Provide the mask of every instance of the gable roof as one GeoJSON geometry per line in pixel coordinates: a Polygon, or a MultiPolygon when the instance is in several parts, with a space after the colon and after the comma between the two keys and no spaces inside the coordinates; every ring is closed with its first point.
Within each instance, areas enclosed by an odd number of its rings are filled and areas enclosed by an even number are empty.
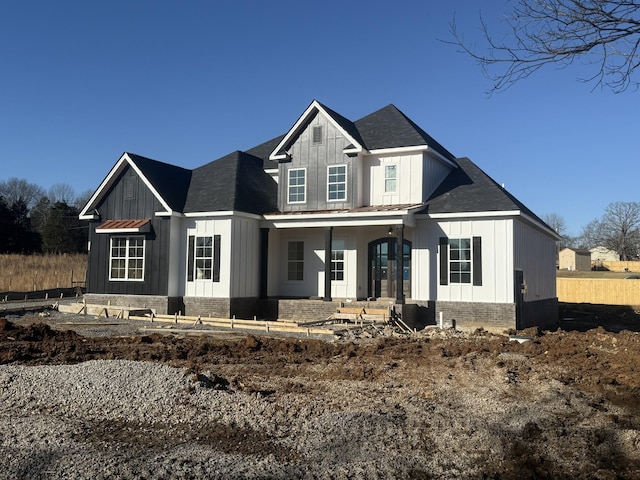
{"type": "Polygon", "coordinates": [[[129,167],[134,170],[166,210],[162,213],[169,214],[175,211],[182,211],[192,171],[186,169],[131,153],[124,152],[79,214],[80,219],[95,219],[99,216],[93,213],[100,201],[107,193],[112,185],[119,179],[121,174],[129,167]]]}
{"type": "Polygon", "coordinates": [[[282,160],[287,158],[287,150],[295,141],[300,132],[305,129],[314,117],[319,113],[323,113],[348,140],[351,144],[349,149],[356,153],[364,148],[358,131],[351,121],[325,106],[316,100],[312,102],[276,146],[269,157],[270,160],[282,160]]]}
{"type": "Polygon", "coordinates": [[[128,152],[128,156],[168,206],[174,211],[181,212],[185,204],[187,190],[191,179],[191,170],[187,169],[134,154],[128,152]]]}
{"type": "Polygon", "coordinates": [[[397,108],[391,104],[353,122],[318,101],[314,100],[286,134],[276,143],[269,156],[270,162],[286,159],[286,152],[302,130],[306,127],[316,114],[323,113],[343,134],[352,143],[345,149],[345,153],[355,153],[374,150],[422,146],[428,147],[455,165],[455,156],[447,150],[397,108]]]}
{"type": "Polygon", "coordinates": [[[224,211],[240,211],[248,213],[261,214],[272,210],[276,204],[277,186],[274,180],[264,172],[262,159],[244,152],[237,151],[193,170],[184,208],[185,213],[224,211]]]}

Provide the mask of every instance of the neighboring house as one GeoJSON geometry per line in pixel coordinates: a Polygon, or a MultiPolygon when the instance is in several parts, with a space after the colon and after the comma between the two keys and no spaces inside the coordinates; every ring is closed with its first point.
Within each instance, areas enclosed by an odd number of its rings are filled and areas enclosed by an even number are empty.
{"type": "Polygon", "coordinates": [[[128,153],[123,154],[81,212],[81,218],[91,221],[87,302],[145,306],[169,313],[180,311],[189,315],[319,319],[335,309],[337,301],[376,301],[394,305],[397,312],[414,324],[434,323],[441,318],[461,326],[520,328],[558,319],[555,283],[555,242],[560,239],[553,230],[467,158],[456,158],[392,104],[353,122],[314,100],[285,134],[245,152],[236,152],[191,171],[128,153]]]}
{"type": "Polygon", "coordinates": [[[607,248],[603,246],[599,246],[589,249],[592,264],[601,266],[603,262],[620,261],[620,257],[618,253],[607,248]]]}
{"type": "Polygon", "coordinates": [[[586,249],[581,249],[563,248],[558,255],[558,267],[560,270],[581,271],[587,271],[591,270],[591,252],[586,249]]]}

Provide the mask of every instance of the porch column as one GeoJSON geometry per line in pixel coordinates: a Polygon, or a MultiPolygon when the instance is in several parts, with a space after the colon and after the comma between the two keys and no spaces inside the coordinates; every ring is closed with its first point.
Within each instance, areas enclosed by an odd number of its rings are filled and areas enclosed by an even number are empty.
{"type": "Polygon", "coordinates": [[[331,267],[332,263],[331,261],[332,239],[332,233],[333,227],[325,227],[325,261],[324,296],[323,301],[331,301],[331,267]]]}
{"type": "Polygon", "coordinates": [[[396,230],[397,234],[395,251],[396,263],[395,267],[396,273],[396,304],[404,304],[403,273],[403,268],[404,260],[403,256],[404,230],[404,226],[400,225],[396,230]]]}
{"type": "Polygon", "coordinates": [[[260,299],[266,299],[268,295],[267,285],[268,273],[268,246],[269,228],[260,228],[259,247],[259,291],[260,299]]]}

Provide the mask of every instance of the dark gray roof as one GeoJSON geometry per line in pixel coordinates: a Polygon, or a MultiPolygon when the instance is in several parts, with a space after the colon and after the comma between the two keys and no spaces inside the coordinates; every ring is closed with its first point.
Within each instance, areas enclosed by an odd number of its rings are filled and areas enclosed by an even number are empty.
{"type": "Polygon", "coordinates": [[[126,152],[129,157],[172,210],[182,212],[184,207],[188,188],[191,178],[191,170],[186,169],[138,155],[126,152]]]}
{"type": "Polygon", "coordinates": [[[499,185],[468,158],[458,158],[456,161],[460,168],[453,169],[450,173],[434,192],[427,201],[427,206],[423,213],[464,213],[518,210],[544,225],[547,225],[522,203],[506,190],[499,185]]]}
{"type": "Polygon", "coordinates": [[[366,148],[365,143],[358,129],[354,123],[341,115],[320,102],[318,102],[327,113],[339,124],[341,128],[345,131],[354,139],[359,143],[366,148]]]}
{"type": "Polygon", "coordinates": [[[260,214],[276,209],[277,185],[271,177],[263,171],[263,159],[244,152],[237,151],[193,170],[185,205],[183,212],[237,211],[260,214]]]}
{"type": "Polygon", "coordinates": [[[455,157],[447,150],[393,105],[391,104],[354,122],[355,126],[360,134],[365,146],[368,150],[423,145],[427,145],[451,161],[455,161],[455,157]]]}
{"type": "Polygon", "coordinates": [[[263,169],[278,169],[278,161],[269,160],[270,155],[280,142],[284,138],[285,134],[281,135],[248,150],[245,152],[263,160],[263,169]]]}

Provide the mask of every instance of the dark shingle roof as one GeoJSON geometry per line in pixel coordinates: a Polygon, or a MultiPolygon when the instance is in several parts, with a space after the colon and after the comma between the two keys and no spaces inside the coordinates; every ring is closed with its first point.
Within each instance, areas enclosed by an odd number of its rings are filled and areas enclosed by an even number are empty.
{"type": "Polygon", "coordinates": [[[389,105],[354,122],[364,142],[365,146],[368,150],[422,145],[427,145],[451,161],[455,161],[455,157],[447,150],[393,105],[389,105]]]}
{"type": "Polygon", "coordinates": [[[237,211],[260,214],[273,210],[276,206],[277,186],[274,180],[263,171],[263,159],[244,152],[237,151],[193,170],[192,176],[185,205],[184,212],[237,211]]]}
{"type": "Polygon", "coordinates": [[[270,155],[284,137],[284,134],[261,144],[246,151],[249,154],[259,158],[263,160],[263,169],[278,169],[278,161],[269,160],[270,155]]]}
{"type": "Polygon", "coordinates": [[[126,152],[129,157],[172,210],[182,212],[184,207],[188,188],[191,178],[191,170],[162,162],[138,155],[126,152]]]}
{"type": "Polygon", "coordinates": [[[341,115],[320,102],[317,103],[334,119],[334,121],[355,140],[359,143],[366,148],[365,144],[358,129],[354,123],[341,115]]]}
{"type": "Polygon", "coordinates": [[[454,169],[437,188],[427,201],[427,207],[424,213],[464,213],[518,210],[543,224],[545,223],[540,219],[520,201],[498,184],[468,158],[458,158],[456,161],[460,168],[454,169]]]}

